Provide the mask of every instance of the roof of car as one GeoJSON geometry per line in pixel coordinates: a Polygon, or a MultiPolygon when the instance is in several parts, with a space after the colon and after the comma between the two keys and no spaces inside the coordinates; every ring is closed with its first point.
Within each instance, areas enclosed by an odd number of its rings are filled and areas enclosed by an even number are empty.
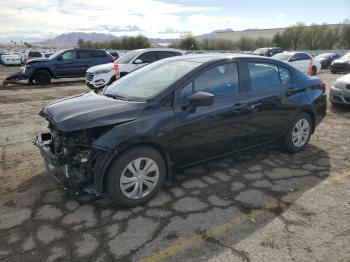
{"type": "Polygon", "coordinates": [[[176,60],[189,61],[201,63],[212,62],[226,59],[239,58],[250,58],[266,60],[273,60],[266,57],[262,57],[262,56],[246,54],[236,53],[212,53],[208,54],[194,54],[178,56],[167,58],[165,59],[170,60],[176,60]]]}

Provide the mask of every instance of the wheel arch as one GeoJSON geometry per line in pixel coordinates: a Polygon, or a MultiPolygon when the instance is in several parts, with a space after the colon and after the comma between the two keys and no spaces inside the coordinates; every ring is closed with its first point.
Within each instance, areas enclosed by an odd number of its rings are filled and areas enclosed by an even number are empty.
{"type": "Polygon", "coordinates": [[[303,109],[299,112],[301,113],[305,113],[309,115],[311,119],[312,123],[312,133],[314,133],[316,126],[316,114],[311,110],[306,108],[304,109],[303,109]]]}
{"type": "Polygon", "coordinates": [[[33,77],[34,76],[36,72],[41,71],[47,71],[53,79],[54,77],[54,75],[53,75],[51,70],[49,68],[45,67],[40,67],[42,68],[36,68],[33,73],[32,76],[33,77]]]}
{"type": "Polygon", "coordinates": [[[172,177],[172,172],[170,158],[165,149],[159,144],[155,142],[149,141],[139,141],[137,142],[131,143],[120,148],[119,148],[118,152],[111,155],[110,156],[105,163],[105,165],[102,170],[102,171],[96,178],[94,182],[94,186],[96,191],[100,194],[105,193],[106,189],[106,175],[109,169],[115,160],[126,151],[139,146],[146,146],[151,148],[155,150],[163,157],[166,168],[166,179],[171,181],[172,177]]]}

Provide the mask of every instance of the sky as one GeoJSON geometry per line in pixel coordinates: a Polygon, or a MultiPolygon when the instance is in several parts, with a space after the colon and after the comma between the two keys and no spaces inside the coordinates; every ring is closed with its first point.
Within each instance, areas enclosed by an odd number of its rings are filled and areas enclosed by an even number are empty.
{"type": "Polygon", "coordinates": [[[51,38],[62,33],[75,32],[95,32],[112,34],[117,36],[126,35],[143,35],[154,38],[177,38],[189,31],[196,35],[207,33],[217,30],[229,28],[240,30],[255,28],[269,28],[284,27],[298,22],[313,23],[338,23],[350,17],[350,0],[295,0],[291,1],[271,0],[254,0],[246,1],[224,0],[121,0],[0,0],[0,41],[5,42],[11,40],[36,41],[34,40],[51,38]]]}

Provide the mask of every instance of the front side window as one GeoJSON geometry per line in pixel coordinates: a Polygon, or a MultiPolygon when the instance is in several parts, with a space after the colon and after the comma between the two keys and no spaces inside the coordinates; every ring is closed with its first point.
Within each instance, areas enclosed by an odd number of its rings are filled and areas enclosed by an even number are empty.
{"type": "Polygon", "coordinates": [[[61,55],[63,61],[64,60],[73,60],[75,57],[75,52],[73,51],[69,51],[67,52],[66,52],[61,55]]]}
{"type": "Polygon", "coordinates": [[[272,64],[262,63],[249,62],[248,65],[251,87],[252,91],[255,91],[275,86],[280,85],[280,81],[279,70],[277,66],[272,64]]]}
{"type": "Polygon", "coordinates": [[[216,66],[210,69],[203,73],[181,90],[180,95],[180,103],[185,102],[187,98],[194,93],[200,91],[210,93],[216,96],[226,96],[233,95],[239,92],[239,88],[238,69],[236,63],[228,63],[222,65],[216,66]]]}

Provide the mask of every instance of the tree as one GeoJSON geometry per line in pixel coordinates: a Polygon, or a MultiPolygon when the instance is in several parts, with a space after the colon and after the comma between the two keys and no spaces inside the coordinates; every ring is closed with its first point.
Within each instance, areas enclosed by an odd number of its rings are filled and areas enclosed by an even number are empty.
{"type": "Polygon", "coordinates": [[[276,47],[280,47],[284,48],[284,43],[282,38],[279,32],[277,32],[273,37],[272,41],[273,43],[276,47]]]}
{"type": "Polygon", "coordinates": [[[300,48],[300,44],[301,42],[302,36],[305,26],[305,24],[303,23],[298,23],[295,25],[290,26],[283,31],[282,35],[283,41],[285,44],[284,48],[295,50],[299,48],[300,48]]]}
{"type": "Polygon", "coordinates": [[[350,24],[346,24],[345,26],[344,24],[341,30],[341,43],[344,49],[350,49],[350,24]]]}
{"type": "Polygon", "coordinates": [[[241,37],[236,43],[239,49],[245,51],[252,50],[256,49],[255,48],[254,40],[251,38],[245,37],[241,37]]]}
{"type": "Polygon", "coordinates": [[[179,43],[179,48],[186,50],[197,50],[199,47],[199,45],[197,41],[194,36],[190,33],[187,33],[187,34],[183,36],[179,43]]]}

